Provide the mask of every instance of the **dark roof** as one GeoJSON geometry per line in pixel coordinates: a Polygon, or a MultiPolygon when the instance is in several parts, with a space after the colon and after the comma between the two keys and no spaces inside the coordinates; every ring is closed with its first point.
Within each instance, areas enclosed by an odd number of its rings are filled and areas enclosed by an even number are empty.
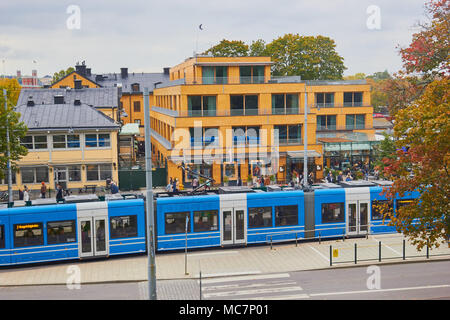
{"type": "Polygon", "coordinates": [[[47,104],[54,104],[54,96],[61,95],[65,96],[64,101],[67,103],[73,104],[74,100],[79,100],[83,103],[95,107],[118,107],[118,88],[93,88],[71,89],[58,89],[47,88],[43,89],[22,89],[17,104],[18,106],[26,104],[30,96],[36,105],[47,104]]]}
{"type": "Polygon", "coordinates": [[[122,93],[132,93],[131,84],[138,83],[140,87],[138,92],[143,92],[144,88],[147,87],[151,93],[154,88],[154,84],[158,82],[166,82],[170,80],[169,74],[161,73],[132,73],[128,72],[128,76],[124,78],[121,77],[121,73],[117,73],[115,74],[111,73],[107,74],[98,74],[103,76],[103,80],[96,80],[96,74],[93,74],[87,78],[91,80],[96,82],[103,87],[117,87],[118,83],[122,85],[122,93]]]}
{"type": "Polygon", "coordinates": [[[85,104],[78,105],[70,104],[37,104],[33,106],[20,105],[15,110],[21,114],[20,121],[23,121],[29,130],[39,131],[40,130],[51,130],[75,128],[80,129],[119,129],[119,125],[114,122],[114,120],[105,115],[101,112],[90,106],[85,104]]]}

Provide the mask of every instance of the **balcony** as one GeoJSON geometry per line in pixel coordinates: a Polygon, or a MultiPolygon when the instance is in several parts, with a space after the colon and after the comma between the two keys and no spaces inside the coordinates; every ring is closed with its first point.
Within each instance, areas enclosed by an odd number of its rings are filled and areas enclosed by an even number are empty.
{"type": "Polygon", "coordinates": [[[374,129],[369,126],[365,124],[355,124],[343,126],[330,125],[326,126],[322,126],[318,124],[317,125],[316,131],[346,131],[357,130],[374,129]]]}
{"type": "Polygon", "coordinates": [[[336,108],[355,107],[372,107],[370,106],[372,105],[361,102],[352,102],[354,103],[348,102],[333,102],[329,103],[316,103],[309,106],[312,108],[316,108],[320,110],[322,108],[336,108]]]}

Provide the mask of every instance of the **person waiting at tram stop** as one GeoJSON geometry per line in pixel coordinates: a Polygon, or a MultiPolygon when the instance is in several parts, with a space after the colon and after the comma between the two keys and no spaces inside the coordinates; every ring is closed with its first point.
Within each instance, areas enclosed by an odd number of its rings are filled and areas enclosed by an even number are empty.
{"type": "Polygon", "coordinates": [[[114,181],[111,181],[111,194],[115,194],[119,192],[119,189],[117,185],[114,181]]]}
{"type": "Polygon", "coordinates": [[[45,182],[41,182],[41,187],[40,191],[41,195],[41,198],[45,198],[46,194],[47,188],[45,184],[45,182]]]}
{"type": "Polygon", "coordinates": [[[59,184],[57,185],[57,189],[56,200],[59,201],[60,201],[64,199],[63,190],[62,186],[59,184]]]}

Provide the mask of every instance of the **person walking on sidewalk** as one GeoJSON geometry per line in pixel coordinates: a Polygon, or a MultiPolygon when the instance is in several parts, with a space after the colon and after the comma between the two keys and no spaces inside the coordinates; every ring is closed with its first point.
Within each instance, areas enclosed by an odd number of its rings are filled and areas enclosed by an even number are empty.
{"type": "Polygon", "coordinates": [[[41,191],[40,189],[41,194],[41,198],[45,198],[46,193],[47,189],[44,181],[43,183],[42,181],[41,186],[41,191]]]}

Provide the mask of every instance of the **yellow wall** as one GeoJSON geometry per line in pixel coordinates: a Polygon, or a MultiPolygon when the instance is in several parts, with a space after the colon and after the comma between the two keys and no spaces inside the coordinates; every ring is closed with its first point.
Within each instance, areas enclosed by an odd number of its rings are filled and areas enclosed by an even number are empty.
{"type": "Polygon", "coordinates": [[[75,86],[75,79],[78,80],[82,80],[82,87],[87,86],[90,88],[99,88],[99,85],[98,85],[92,81],[82,76],[75,72],[74,72],[56,82],[51,85],[51,88],[58,88],[62,87],[66,88],[67,87],[74,88],[75,86]]]}

